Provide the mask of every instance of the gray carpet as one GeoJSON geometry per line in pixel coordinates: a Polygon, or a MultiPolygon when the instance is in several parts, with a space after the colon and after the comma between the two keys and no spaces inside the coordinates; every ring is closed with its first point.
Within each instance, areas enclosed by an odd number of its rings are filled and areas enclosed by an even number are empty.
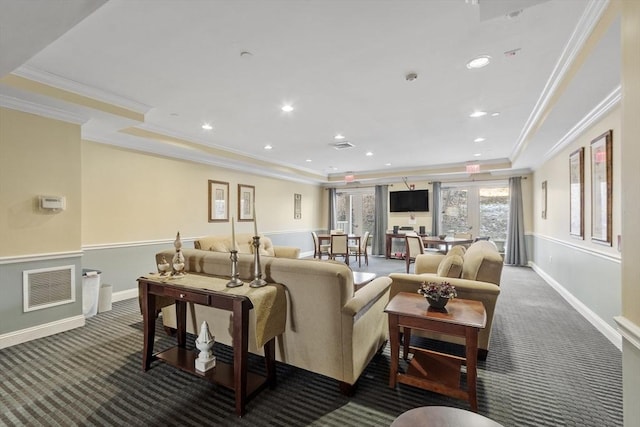
{"type": "MultiPolygon", "coordinates": [[[[392,390],[388,388],[389,348],[373,360],[359,380],[355,396],[348,398],[339,393],[336,381],[282,364],[277,366],[278,384],[274,390],[264,390],[248,403],[244,418],[235,417],[233,393],[158,362],[145,374],[141,368],[142,326],[136,299],[115,303],[113,310],[88,319],[86,327],[0,350],[0,425],[54,426],[95,425],[185,426],[190,425],[290,426],[387,426],[402,412],[418,406],[443,405],[468,409],[468,403],[404,385],[392,390]]],[[[479,364],[478,380],[479,412],[505,426],[622,426],[621,353],[528,268],[505,267],[488,360],[479,364]]],[[[374,258],[361,270],[377,272],[404,271],[404,262],[374,258]]],[[[156,349],[174,344],[158,326],[156,349]]],[[[228,347],[216,345],[216,357],[229,359],[231,355],[228,347]]],[[[262,359],[251,356],[250,370],[263,371],[262,359]]],[[[425,341],[424,345],[438,346],[425,341]]]]}

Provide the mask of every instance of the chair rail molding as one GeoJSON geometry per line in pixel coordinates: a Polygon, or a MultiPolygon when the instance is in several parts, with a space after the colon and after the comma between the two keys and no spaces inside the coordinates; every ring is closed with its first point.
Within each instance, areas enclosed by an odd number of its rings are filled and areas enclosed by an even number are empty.
{"type": "Polygon", "coordinates": [[[630,320],[623,316],[615,316],[614,319],[618,326],[621,334],[623,338],[631,344],[636,347],[636,349],[640,350],[640,327],[630,320]]]}

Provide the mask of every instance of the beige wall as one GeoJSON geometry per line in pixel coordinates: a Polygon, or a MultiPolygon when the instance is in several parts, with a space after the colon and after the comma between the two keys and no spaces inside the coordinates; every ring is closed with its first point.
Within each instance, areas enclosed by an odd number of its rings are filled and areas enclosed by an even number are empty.
{"type": "Polygon", "coordinates": [[[621,231],[621,176],[620,172],[621,152],[621,108],[616,108],[599,122],[585,132],[573,142],[535,171],[533,181],[534,190],[533,205],[533,223],[536,234],[546,237],[569,242],[574,245],[583,246],[595,251],[602,252],[617,256],[617,236],[621,231]],[[613,130],[613,217],[612,225],[613,246],[605,245],[591,241],[591,180],[590,147],[591,141],[610,129],[613,130]],[[569,155],[580,147],[585,147],[584,206],[584,239],[569,235],[569,217],[570,213],[569,196],[569,155]],[[547,218],[542,220],[541,213],[542,205],[541,186],[543,181],[547,181],[547,218]]]}
{"type": "MultiPolygon", "coordinates": [[[[208,223],[208,180],[229,182],[230,204],[229,215],[237,218],[237,184],[255,185],[256,209],[259,232],[269,233],[305,231],[324,226],[322,213],[324,190],[315,185],[291,182],[244,173],[222,168],[135,152],[89,141],[82,141],[82,245],[92,245],[159,240],[173,237],[178,230],[184,238],[213,234],[230,234],[230,223],[208,223]],[[293,220],[293,207],[294,193],[302,194],[302,220],[293,220]]],[[[236,223],[236,232],[248,232],[253,230],[253,222],[236,223]]]]}
{"type": "Polygon", "coordinates": [[[622,87],[623,93],[622,189],[624,196],[622,203],[622,210],[625,214],[622,220],[623,248],[622,267],[622,316],[618,320],[624,324],[625,328],[623,347],[623,389],[624,425],[628,427],[637,426],[640,419],[640,353],[640,265],[638,261],[640,257],[640,222],[637,217],[640,210],[640,169],[637,164],[640,157],[640,23],[640,2],[633,0],[622,1],[622,87]]]}
{"type": "Polygon", "coordinates": [[[15,256],[31,254],[39,254],[80,250],[81,244],[80,135],[80,126],[0,107],[0,213],[0,242],[0,256],[15,256]],[[41,195],[66,196],[66,210],[56,213],[40,210],[37,199],[41,195]]]}

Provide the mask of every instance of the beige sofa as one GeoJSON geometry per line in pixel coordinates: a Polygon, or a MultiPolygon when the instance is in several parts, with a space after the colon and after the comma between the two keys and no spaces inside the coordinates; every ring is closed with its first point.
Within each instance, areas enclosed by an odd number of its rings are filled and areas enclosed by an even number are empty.
{"type": "MultiPolygon", "coordinates": [[[[349,267],[342,262],[269,257],[260,258],[264,280],[285,285],[287,300],[286,327],[284,334],[276,338],[276,360],[338,380],[343,393],[350,394],[356,381],[375,354],[387,340],[388,332],[387,315],[383,312],[388,299],[391,278],[380,276],[354,293],[353,274],[349,267]]],[[[183,249],[187,271],[219,276],[230,276],[229,254],[193,249],[183,249]]],[[[229,312],[195,305],[195,318],[188,312],[188,331],[192,333],[199,329],[195,326],[206,320],[213,331],[216,341],[231,345],[229,312]]],[[[253,276],[253,256],[248,254],[238,254],[238,272],[246,287],[253,276]]],[[[173,305],[162,309],[164,326],[175,328],[175,309],[173,305]]],[[[262,355],[262,348],[257,347],[254,334],[250,332],[249,351],[262,355]]],[[[169,260],[175,253],[172,249],[155,254],[157,263],[163,256],[169,260]]],[[[255,324],[252,310],[250,314],[250,330],[255,324]]]]}
{"type": "MultiPolygon", "coordinates": [[[[401,292],[416,292],[422,282],[439,282],[446,281],[455,286],[459,298],[483,301],[487,316],[486,328],[481,330],[478,339],[478,358],[484,361],[487,357],[494,313],[497,300],[500,290],[500,283],[503,261],[494,244],[489,241],[479,241],[474,243],[467,249],[462,246],[454,246],[447,255],[439,254],[424,254],[416,257],[414,274],[394,273],[390,275],[392,282],[390,294],[390,298],[401,292]]],[[[417,334],[444,341],[464,344],[464,340],[452,336],[415,331],[417,334]]]]}
{"type": "MultiPolygon", "coordinates": [[[[270,238],[260,235],[260,254],[266,256],[273,256],[281,258],[298,258],[300,254],[300,248],[289,246],[274,246],[270,238]]],[[[194,241],[194,247],[197,249],[219,252],[224,252],[229,253],[232,248],[232,240],[230,235],[221,235],[219,236],[207,236],[194,241]]],[[[235,235],[236,245],[236,249],[238,253],[253,254],[253,234],[247,233],[238,233],[235,235]]]]}

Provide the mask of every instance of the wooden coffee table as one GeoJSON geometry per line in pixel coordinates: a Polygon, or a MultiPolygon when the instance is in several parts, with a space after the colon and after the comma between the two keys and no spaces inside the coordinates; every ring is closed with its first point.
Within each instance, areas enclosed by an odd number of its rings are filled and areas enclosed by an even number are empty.
{"type": "Polygon", "coordinates": [[[391,360],[389,386],[395,389],[397,382],[419,387],[456,398],[468,400],[472,410],[477,412],[477,394],[476,389],[477,371],[478,331],[486,326],[486,313],[483,302],[456,298],[450,301],[444,310],[439,311],[430,308],[425,298],[417,293],[401,293],[394,296],[384,310],[389,316],[389,331],[391,351],[391,360]],[[465,339],[466,357],[464,358],[411,346],[410,347],[411,328],[464,337],[465,339]],[[405,359],[410,351],[414,354],[406,373],[399,373],[400,328],[403,328],[404,354],[405,359]],[[467,390],[461,389],[461,364],[466,364],[467,390]]]}
{"type": "Polygon", "coordinates": [[[356,291],[372,281],[376,278],[376,274],[368,272],[361,272],[353,271],[353,276],[354,290],[356,291]]]}

